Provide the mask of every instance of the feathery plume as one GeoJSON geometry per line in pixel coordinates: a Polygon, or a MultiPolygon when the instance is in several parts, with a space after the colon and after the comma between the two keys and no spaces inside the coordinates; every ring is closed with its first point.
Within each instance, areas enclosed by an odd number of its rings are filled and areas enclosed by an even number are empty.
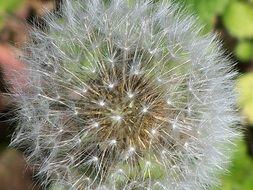
{"type": "Polygon", "coordinates": [[[62,189],[111,190],[203,190],[218,182],[217,172],[225,169],[229,159],[231,141],[238,135],[233,127],[239,120],[235,108],[235,96],[233,79],[236,75],[228,58],[224,57],[219,41],[214,34],[200,35],[200,29],[193,16],[188,16],[175,5],[167,1],[155,3],[145,0],[136,1],[116,0],[105,2],[101,0],[71,1],[66,0],[62,17],[58,19],[52,15],[46,18],[49,28],[46,33],[35,30],[31,33],[34,40],[28,45],[23,61],[27,66],[27,88],[19,90],[17,98],[20,108],[18,118],[19,124],[11,144],[23,149],[29,162],[34,168],[35,173],[43,179],[42,184],[46,186],[53,183],[62,185],[62,189]]]}

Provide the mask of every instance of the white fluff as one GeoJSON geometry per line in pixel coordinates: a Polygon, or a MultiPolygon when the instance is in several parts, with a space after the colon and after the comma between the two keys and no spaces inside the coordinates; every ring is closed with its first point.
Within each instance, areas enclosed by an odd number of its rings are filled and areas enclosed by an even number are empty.
{"type": "Polygon", "coordinates": [[[49,15],[46,20],[50,28],[47,34],[36,30],[32,31],[33,43],[28,44],[26,55],[23,59],[27,66],[28,83],[26,89],[19,89],[18,100],[20,107],[18,119],[19,125],[11,144],[24,149],[29,162],[34,168],[35,173],[41,177],[41,183],[46,186],[51,183],[60,184],[64,189],[105,190],[200,190],[207,189],[218,182],[217,172],[225,170],[229,160],[231,143],[238,134],[234,127],[239,120],[235,107],[234,79],[236,75],[229,60],[224,55],[216,36],[211,34],[202,36],[194,17],[188,16],[176,6],[166,1],[155,3],[145,0],[129,3],[125,0],[112,0],[108,3],[98,0],[70,1],[66,0],[62,19],[49,15]]]}

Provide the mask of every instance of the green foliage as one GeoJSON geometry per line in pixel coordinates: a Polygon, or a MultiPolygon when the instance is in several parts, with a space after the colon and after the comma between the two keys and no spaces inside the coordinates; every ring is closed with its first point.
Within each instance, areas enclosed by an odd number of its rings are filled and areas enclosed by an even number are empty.
{"type": "Polygon", "coordinates": [[[238,58],[243,61],[250,61],[253,57],[253,42],[246,40],[248,41],[243,41],[245,40],[241,41],[240,41],[237,46],[235,50],[235,52],[238,58]]]}
{"type": "Polygon", "coordinates": [[[0,15],[2,14],[9,13],[13,13],[18,7],[22,5],[23,1],[24,0],[1,0],[0,3],[0,15]]]}
{"type": "Polygon", "coordinates": [[[1,30],[3,26],[5,21],[4,17],[8,14],[13,14],[16,9],[20,7],[23,3],[25,1],[21,0],[0,0],[0,30],[1,30]]]}
{"type": "Polygon", "coordinates": [[[205,25],[205,31],[208,31],[212,29],[214,24],[216,14],[217,15],[218,15],[222,14],[228,4],[230,0],[176,0],[180,5],[183,4],[185,5],[188,10],[190,9],[198,17],[199,17],[201,23],[205,25]]]}
{"type": "Polygon", "coordinates": [[[245,115],[249,123],[253,124],[253,73],[249,73],[241,76],[238,81],[239,102],[239,103],[243,113],[245,115]]]}
{"type": "Polygon", "coordinates": [[[237,149],[237,151],[234,156],[233,160],[233,164],[232,164],[228,174],[223,176],[222,179],[222,183],[221,188],[215,189],[216,190],[252,190],[253,188],[253,160],[247,154],[245,143],[242,139],[237,144],[236,151],[237,149]]]}
{"type": "Polygon", "coordinates": [[[226,28],[227,28],[231,35],[238,38],[252,38],[253,36],[253,7],[249,4],[244,2],[236,1],[232,1],[234,2],[230,3],[224,14],[223,19],[224,24],[226,28]]]}
{"type": "Polygon", "coordinates": [[[4,22],[4,18],[0,15],[0,31],[3,26],[4,22]]]}

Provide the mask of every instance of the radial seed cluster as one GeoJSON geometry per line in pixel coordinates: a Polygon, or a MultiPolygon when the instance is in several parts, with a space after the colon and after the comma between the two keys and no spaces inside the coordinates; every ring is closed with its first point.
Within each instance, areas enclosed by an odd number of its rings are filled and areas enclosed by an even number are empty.
{"type": "Polygon", "coordinates": [[[45,33],[35,30],[31,33],[33,41],[28,44],[23,61],[27,66],[27,87],[18,90],[17,99],[20,107],[18,117],[19,125],[13,138],[12,145],[23,149],[28,161],[33,167],[45,188],[53,184],[61,185],[62,189],[83,190],[203,190],[218,182],[216,176],[217,172],[226,168],[230,151],[229,146],[237,133],[232,127],[239,121],[234,107],[235,99],[233,79],[236,75],[228,59],[224,57],[219,43],[214,35],[208,34],[204,36],[200,34],[200,28],[193,17],[187,16],[174,5],[167,1],[155,3],[145,0],[134,1],[114,0],[106,2],[101,0],[71,1],[65,0],[61,18],[50,15],[46,18],[49,28],[45,33]]]}

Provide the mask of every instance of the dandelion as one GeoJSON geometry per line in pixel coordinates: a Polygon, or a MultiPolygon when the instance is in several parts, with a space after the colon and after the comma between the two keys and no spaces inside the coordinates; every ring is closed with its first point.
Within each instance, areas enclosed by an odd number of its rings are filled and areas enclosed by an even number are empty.
{"type": "Polygon", "coordinates": [[[225,169],[229,160],[230,146],[237,133],[233,127],[239,120],[234,106],[235,102],[234,84],[233,79],[236,75],[229,60],[225,57],[216,36],[211,34],[201,35],[200,29],[193,16],[188,16],[173,4],[166,1],[155,3],[145,0],[137,1],[113,0],[106,2],[101,0],[79,1],[66,1],[61,19],[50,15],[46,18],[49,28],[45,33],[35,30],[31,32],[33,39],[28,45],[23,61],[27,67],[27,89],[18,89],[17,100],[20,107],[18,115],[19,124],[12,141],[12,145],[23,149],[28,162],[34,167],[34,173],[40,177],[42,185],[59,184],[63,189],[84,190],[203,190],[218,182],[217,172],[225,169]]]}

